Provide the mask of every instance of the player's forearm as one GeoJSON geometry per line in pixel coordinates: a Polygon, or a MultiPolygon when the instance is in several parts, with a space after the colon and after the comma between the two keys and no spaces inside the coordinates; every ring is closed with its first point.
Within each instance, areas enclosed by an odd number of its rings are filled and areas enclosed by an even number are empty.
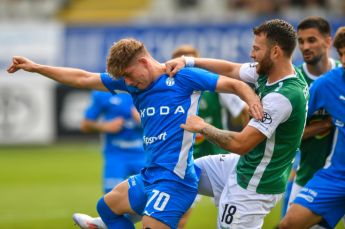
{"type": "Polygon", "coordinates": [[[35,65],[33,69],[33,72],[43,75],[46,77],[66,85],[79,88],[88,88],[86,83],[85,85],[85,80],[89,77],[91,77],[92,73],[79,69],[74,68],[60,67],[56,67],[44,65],[36,64],[35,65]]]}
{"type": "Polygon", "coordinates": [[[242,155],[246,154],[248,151],[244,146],[244,144],[241,144],[236,137],[237,133],[232,131],[224,130],[219,129],[213,126],[208,124],[201,130],[201,134],[203,134],[208,140],[222,148],[226,150],[237,154],[242,155]]]}
{"type": "Polygon", "coordinates": [[[102,132],[102,127],[101,123],[94,122],[88,121],[83,121],[81,124],[80,129],[82,132],[87,133],[102,133],[103,131],[102,132]]]}
{"type": "Polygon", "coordinates": [[[327,131],[331,130],[332,126],[332,124],[328,121],[319,121],[314,123],[313,123],[306,126],[304,130],[303,137],[302,135],[302,140],[305,140],[312,137],[316,136],[316,135],[321,133],[327,131]]]}

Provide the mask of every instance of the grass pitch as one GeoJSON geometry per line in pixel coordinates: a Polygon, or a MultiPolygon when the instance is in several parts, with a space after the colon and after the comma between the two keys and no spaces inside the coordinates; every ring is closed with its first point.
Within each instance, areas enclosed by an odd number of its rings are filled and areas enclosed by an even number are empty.
{"type": "MultiPolygon", "coordinates": [[[[0,228],[13,229],[62,229],[77,229],[72,220],[72,214],[75,212],[81,212],[93,215],[96,215],[95,205],[102,193],[101,188],[101,165],[102,161],[99,143],[82,143],[71,143],[57,144],[46,146],[28,146],[0,147],[0,228]]],[[[203,197],[202,201],[196,205],[187,224],[187,229],[209,229],[216,228],[216,209],[210,199],[203,197]]],[[[271,229],[275,227],[279,221],[279,208],[275,208],[266,218],[264,228],[271,229]]],[[[345,229],[341,222],[336,229],[345,229]]],[[[136,228],[140,228],[140,225],[136,225],[136,228]]]]}

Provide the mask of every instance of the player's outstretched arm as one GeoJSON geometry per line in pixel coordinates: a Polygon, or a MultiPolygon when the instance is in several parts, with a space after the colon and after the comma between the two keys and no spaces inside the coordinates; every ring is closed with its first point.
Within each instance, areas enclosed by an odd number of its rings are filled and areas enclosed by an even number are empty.
{"type": "Polygon", "coordinates": [[[243,155],[247,153],[264,140],[267,137],[255,128],[250,126],[246,126],[241,132],[235,132],[226,130],[222,130],[215,127],[207,123],[201,118],[194,115],[192,115],[187,118],[186,124],[182,124],[181,128],[194,133],[200,133],[204,135],[207,139],[215,144],[228,151],[241,155],[243,155]]]}
{"type": "Polygon", "coordinates": [[[249,86],[245,83],[241,81],[234,79],[233,79],[220,75],[218,80],[217,82],[216,91],[219,92],[233,93],[237,95],[244,101],[248,104],[249,108],[249,112],[255,119],[260,120],[263,118],[263,110],[261,102],[259,98],[249,86]]]}
{"type": "Polygon", "coordinates": [[[227,61],[223,60],[206,58],[181,57],[180,57],[166,62],[166,67],[167,73],[171,76],[175,75],[180,69],[185,67],[186,66],[192,66],[202,68],[215,73],[226,76],[231,78],[240,79],[239,75],[239,71],[242,64],[227,61]]]}
{"type": "Polygon", "coordinates": [[[101,80],[99,73],[93,73],[85,71],[80,69],[61,67],[56,67],[45,65],[38,64],[32,61],[27,58],[19,56],[13,56],[12,63],[7,70],[8,73],[14,73],[21,69],[28,72],[37,73],[56,81],[73,87],[82,88],[101,90],[107,91],[101,80]]]}

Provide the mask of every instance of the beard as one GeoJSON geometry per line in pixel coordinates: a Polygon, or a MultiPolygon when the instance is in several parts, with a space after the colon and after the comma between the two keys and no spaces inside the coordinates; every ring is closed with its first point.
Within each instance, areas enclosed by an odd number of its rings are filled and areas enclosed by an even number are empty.
{"type": "Polygon", "coordinates": [[[310,65],[315,65],[321,60],[322,56],[320,54],[319,56],[315,56],[310,59],[304,60],[305,62],[306,63],[310,65]]]}
{"type": "Polygon", "coordinates": [[[273,65],[273,63],[270,57],[268,51],[260,62],[258,62],[258,63],[256,71],[257,71],[257,74],[262,75],[268,75],[269,71],[272,69],[273,65]]]}

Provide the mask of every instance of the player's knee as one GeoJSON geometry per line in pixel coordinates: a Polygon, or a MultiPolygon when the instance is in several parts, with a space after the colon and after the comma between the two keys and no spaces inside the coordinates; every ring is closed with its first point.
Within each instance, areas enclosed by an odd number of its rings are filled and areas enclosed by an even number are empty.
{"type": "Polygon", "coordinates": [[[283,218],[279,224],[278,228],[281,229],[288,229],[293,228],[293,226],[292,222],[289,218],[285,217],[286,218],[283,218]]]}
{"type": "Polygon", "coordinates": [[[104,197],[101,197],[98,202],[97,205],[97,212],[98,212],[100,216],[103,220],[104,221],[110,220],[115,218],[118,217],[109,207],[105,202],[104,199],[104,197]]]}

